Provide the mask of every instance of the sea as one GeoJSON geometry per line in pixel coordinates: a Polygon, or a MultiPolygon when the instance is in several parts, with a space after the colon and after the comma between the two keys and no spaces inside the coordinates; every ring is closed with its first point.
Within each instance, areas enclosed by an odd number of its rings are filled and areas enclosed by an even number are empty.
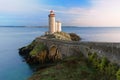
{"type": "MultiPolygon", "coordinates": [[[[47,27],[15,27],[9,26],[11,27],[6,26],[8,27],[0,27],[0,80],[26,80],[33,74],[33,70],[31,66],[30,66],[25,62],[24,62],[22,57],[21,57],[18,52],[20,50],[18,49],[29,44],[37,37],[41,35],[44,35],[45,32],[49,30],[48,29],[47,27]]],[[[118,27],[78,27],[66,26],[68,27],[64,27],[61,29],[65,32],[71,33],[75,33],[79,35],[82,39],[81,41],[90,42],[109,42],[120,43],[120,28],[118,27]]]]}

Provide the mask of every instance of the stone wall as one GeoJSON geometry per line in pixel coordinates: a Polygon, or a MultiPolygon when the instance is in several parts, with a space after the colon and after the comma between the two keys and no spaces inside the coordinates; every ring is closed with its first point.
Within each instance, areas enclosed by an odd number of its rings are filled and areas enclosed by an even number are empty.
{"type": "Polygon", "coordinates": [[[82,42],[66,41],[55,40],[41,39],[37,39],[35,40],[40,40],[42,42],[46,45],[47,45],[50,50],[50,47],[54,45],[55,46],[56,46],[61,54],[62,54],[63,58],[66,56],[77,55],[78,53],[82,53],[87,57],[88,57],[88,53],[90,52],[92,53],[96,52],[97,53],[99,57],[103,57],[104,56],[109,60],[114,63],[118,63],[116,64],[120,65],[120,43],[106,43],[90,42],[82,42]]]}

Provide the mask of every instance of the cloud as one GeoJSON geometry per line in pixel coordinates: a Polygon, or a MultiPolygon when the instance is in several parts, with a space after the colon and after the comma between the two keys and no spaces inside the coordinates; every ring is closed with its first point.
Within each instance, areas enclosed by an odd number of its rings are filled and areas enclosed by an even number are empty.
{"type": "MultiPolygon", "coordinates": [[[[77,6],[77,7],[74,6],[70,7],[57,5],[53,5],[43,4],[42,1],[44,0],[39,0],[39,3],[38,0],[0,0],[0,24],[4,23],[5,24],[10,23],[7,25],[11,24],[11,25],[15,23],[17,24],[24,25],[48,25],[48,13],[50,9],[55,10],[56,14],[56,19],[61,21],[64,24],[62,25],[80,26],[120,26],[120,4],[120,0],[89,0],[90,5],[86,7],[77,6]]],[[[60,4],[62,4],[61,2],[60,4]]]]}
{"type": "Polygon", "coordinates": [[[0,10],[0,25],[45,25],[46,16],[48,11],[49,10],[45,7],[48,7],[44,5],[39,1],[39,2],[38,4],[37,0],[0,0],[0,7],[1,5],[0,10]]]}
{"type": "MultiPolygon", "coordinates": [[[[90,25],[93,26],[120,26],[120,22],[119,24],[120,18],[120,4],[119,6],[120,0],[99,0],[95,1],[97,0],[92,0],[91,2],[93,6],[88,10],[87,11],[88,14],[87,15],[83,15],[87,13],[86,12],[81,16],[85,16],[81,19],[85,20],[83,22],[85,26],[85,23],[88,27],[90,25]],[[85,22],[86,19],[87,22],[85,22]]],[[[79,22],[79,19],[78,20],[79,22]]]]}
{"type": "MultiPolygon", "coordinates": [[[[82,26],[120,26],[120,7],[119,3],[120,5],[120,0],[91,0],[91,6],[86,8],[81,7],[77,7],[67,8],[68,9],[64,8],[62,8],[64,9],[56,12],[63,14],[61,15],[67,15],[66,19],[69,19],[67,20],[68,22],[63,24],[67,25],[71,25],[82,26]]],[[[63,21],[64,22],[67,22],[65,21],[64,20],[63,18],[63,21]]]]}
{"type": "Polygon", "coordinates": [[[41,4],[40,5],[40,1],[39,4],[35,1],[37,0],[0,0],[0,7],[1,5],[0,9],[0,13],[16,14],[29,14],[27,13],[31,14],[35,13],[34,14],[40,11],[45,11],[43,7],[46,7],[41,4]]]}

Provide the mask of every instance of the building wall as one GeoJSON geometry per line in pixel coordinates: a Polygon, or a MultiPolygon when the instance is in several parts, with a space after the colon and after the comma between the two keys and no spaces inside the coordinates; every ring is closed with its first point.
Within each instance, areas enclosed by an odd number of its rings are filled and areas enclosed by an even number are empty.
{"type": "Polygon", "coordinates": [[[55,26],[56,28],[55,23],[55,17],[54,16],[50,16],[49,19],[49,31],[51,34],[55,32],[56,31],[55,26]]]}
{"type": "Polygon", "coordinates": [[[58,22],[57,25],[57,31],[60,32],[61,32],[61,22],[58,22]]]}
{"type": "Polygon", "coordinates": [[[56,32],[61,32],[61,22],[57,21],[56,24],[56,32]]]}
{"type": "Polygon", "coordinates": [[[57,27],[58,23],[56,21],[55,23],[55,30],[57,33],[57,27]]]}

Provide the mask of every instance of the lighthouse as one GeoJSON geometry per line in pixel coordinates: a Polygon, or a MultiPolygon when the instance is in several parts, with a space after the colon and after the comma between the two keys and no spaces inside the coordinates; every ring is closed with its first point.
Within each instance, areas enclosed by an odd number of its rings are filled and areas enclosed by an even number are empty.
{"type": "Polygon", "coordinates": [[[60,21],[56,21],[56,32],[61,32],[61,22],[60,21]]]}
{"type": "Polygon", "coordinates": [[[48,33],[51,34],[55,33],[56,32],[61,32],[62,31],[61,26],[61,22],[60,21],[56,21],[55,19],[55,15],[54,11],[51,10],[49,16],[48,14],[49,20],[49,29],[48,33]]]}
{"type": "Polygon", "coordinates": [[[49,18],[49,33],[52,34],[56,31],[56,27],[55,22],[56,24],[55,19],[55,15],[53,11],[50,11],[49,18]]]}

